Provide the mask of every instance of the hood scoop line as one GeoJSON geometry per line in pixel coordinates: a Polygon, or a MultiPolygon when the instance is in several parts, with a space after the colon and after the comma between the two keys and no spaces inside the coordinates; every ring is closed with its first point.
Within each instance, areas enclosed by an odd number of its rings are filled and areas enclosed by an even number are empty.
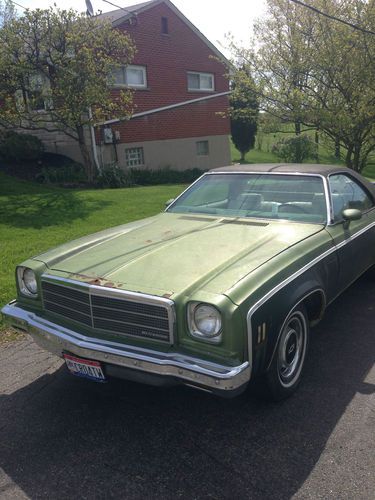
{"type": "Polygon", "coordinates": [[[269,225],[269,223],[263,222],[248,221],[244,220],[232,219],[223,219],[219,222],[222,224],[231,224],[244,225],[261,227],[265,227],[269,225]]]}
{"type": "Polygon", "coordinates": [[[181,220],[188,220],[206,222],[212,222],[216,220],[218,218],[213,218],[213,219],[205,217],[197,216],[182,216],[178,218],[181,220]]]}

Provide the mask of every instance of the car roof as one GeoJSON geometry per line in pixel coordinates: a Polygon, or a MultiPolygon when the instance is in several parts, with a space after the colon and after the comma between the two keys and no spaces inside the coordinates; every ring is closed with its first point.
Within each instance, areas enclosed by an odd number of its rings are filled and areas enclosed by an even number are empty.
{"type": "Polygon", "coordinates": [[[280,172],[291,173],[314,174],[326,176],[340,172],[345,172],[349,174],[355,174],[354,171],[346,167],[335,165],[309,164],[299,164],[291,163],[287,164],[283,163],[276,163],[272,164],[238,164],[212,169],[208,171],[211,173],[230,172],[243,173],[249,173],[280,172]]]}
{"type": "Polygon", "coordinates": [[[374,201],[375,201],[375,184],[370,182],[358,173],[351,169],[340,165],[318,164],[281,163],[273,163],[271,164],[236,164],[209,170],[208,173],[268,173],[275,172],[289,174],[314,174],[326,177],[333,174],[342,173],[349,175],[361,183],[371,194],[374,201]]]}

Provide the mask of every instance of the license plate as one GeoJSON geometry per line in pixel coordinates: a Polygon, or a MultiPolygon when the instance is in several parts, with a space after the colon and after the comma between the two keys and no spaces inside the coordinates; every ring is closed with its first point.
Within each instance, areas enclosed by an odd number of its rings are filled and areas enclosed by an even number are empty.
{"type": "Polygon", "coordinates": [[[79,358],[75,356],[68,354],[63,353],[64,360],[68,369],[73,375],[93,380],[100,382],[105,382],[106,380],[100,362],[96,361],[79,358]]]}

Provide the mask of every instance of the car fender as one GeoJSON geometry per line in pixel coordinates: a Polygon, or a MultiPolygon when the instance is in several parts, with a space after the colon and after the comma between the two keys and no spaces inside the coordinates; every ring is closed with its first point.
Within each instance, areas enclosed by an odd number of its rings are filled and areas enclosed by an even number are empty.
{"type": "Polygon", "coordinates": [[[249,358],[251,358],[252,370],[252,377],[267,371],[271,363],[283,325],[290,312],[302,302],[307,306],[309,323],[313,325],[319,321],[323,315],[327,302],[325,285],[317,269],[309,269],[304,273],[286,284],[274,293],[268,293],[249,308],[247,315],[248,345],[249,358]]]}

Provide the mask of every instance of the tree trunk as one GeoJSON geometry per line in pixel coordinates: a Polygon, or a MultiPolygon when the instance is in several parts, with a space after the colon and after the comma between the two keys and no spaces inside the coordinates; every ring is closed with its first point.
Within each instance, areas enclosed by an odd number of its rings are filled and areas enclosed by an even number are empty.
{"type": "Polygon", "coordinates": [[[315,131],[315,138],[314,136],[315,144],[315,157],[318,164],[319,162],[319,129],[318,127],[315,131]]]}
{"type": "Polygon", "coordinates": [[[95,176],[95,166],[92,160],[87,146],[84,139],[84,131],[83,126],[78,126],[77,129],[79,146],[83,158],[85,171],[87,176],[88,183],[93,183],[95,176]]]}
{"type": "Polygon", "coordinates": [[[301,122],[298,120],[296,120],[294,124],[295,126],[295,133],[296,135],[300,135],[301,133],[301,122]]]}
{"type": "Polygon", "coordinates": [[[245,152],[243,151],[239,152],[241,153],[240,161],[243,162],[241,161],[245,161],[245,152]]]}
{"type": "Polygon", "coordinates": [[[335,158],[338,160],[340,160],[341,155],[340,148],[340,140],[339,138],[335,138],[335,158]]]}
{"type": "Polygon", "coordinates": [[[361,146],[360,144],[356,144],[354,148],[354,152],[352,164],[352,167],[356,172],[360,172],[361,170],[361,146]]]}
{"type": "Polygon", "coordinates": [[[352,159],[353,150],[353,146],[350,145],[348,148],[345,161],[347,167],[349,168],[353,168],[352,159]]]}

